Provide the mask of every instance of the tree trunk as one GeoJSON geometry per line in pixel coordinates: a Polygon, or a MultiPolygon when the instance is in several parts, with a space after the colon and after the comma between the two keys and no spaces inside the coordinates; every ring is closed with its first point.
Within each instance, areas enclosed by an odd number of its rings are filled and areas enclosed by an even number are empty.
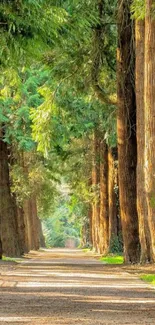
{"type": "Polygon", "coordinates": [[[24,212],[23,208],[18,206],[18,202],[17,205],[17,212],[18,228],[20,242],[20,246],[21,252],[22,254],[27,253],[28,253],[29,249],[28,248],[28,242],[27,235],[26,224],[25,219],[24,212]]]}
{"type": "Polygon", "coordinates": [[[88,209],[88,213],[89,225],[89,245],[92,246],[93,244],[92,228],[92,206],[91,203],[88,209]]]}
{"type": "Polygon", "coordinates": [[[117,60],[118,64],[117,69],[118,112],[117,128],[118,138],[119,183],[120,205],[122,226],[124,246],[124,255],[126,263],[134,263],[139,261],[139,244],[138,223],[138,219],[136,201],[136,176],[137,154],[136,131],[136,111],[135,88],[134,76],[135,72],[135,64],[134,60],[135,56],[134,45],[134,30],[133,21],[130,15],[130,10],[131,0],[119,0],[118,7],[119,8],[118,15],[118,37],[119,39],[117,60]]]}
{"type": "Polygon", "coordinates": [[[109,206],[109,241],[111,245],[113,239],[117,237],[119,234],[119,226],[118,215],[119,217],[118,206],[116,189],[117,183],[117,169],[115,165],[115,162],[117,153],[117,149],[109,149],[108,154],[108,186],[109,206]]]}
{"type": "Polygon", "coordinates": [[[1,223],[0,225],[0,259],[2,259],[3,250],[2,247],[1,232],[1,223]]]}
{"type": "Polygon", "coordinates": [[[145,146],[145,134],[144,130],[145,126],[144,117],[144,81],[145,77],[144,76],[144,63],[145,33],[145,22],[141,20],[136,22],[136,92],[137,114],[137,207],[139,223],[139,233],[141,248],[141,263],[145,263],[149,261],[151,256],[150,249],[150,232],[148,222],[148,215],[146,199],[145,185],[144,166],[145,160],[144,156],[145,146]]]}
{"type": "Polygon", "coordinates": [[[33,229],[33,249],[38,250],[40,246],[39,241],[39,219],[37,213],[37,204],[35,195],[32,195],[31,200],[30,198],[31,210],[31,214],[33,229]]]}
{"type": "Polygon", "coordinates": [[[147,201],[148,213],[148,221],[150,230],[151,240],[151,251],[152,255],[151,258],[154,263],[155,261],[155,20],[152,14],[151,6],[154,2],[151,0],[146,0],[146,9],[145,32],[145,85],[144,89],[145,89],[144,95],[145,109],[145,180],[147,201]]]}
{"type": "Polygon", "coordinates": [[[43,248],[45,248],[46,247],[44,233],[43,235],[42,223],[40,219],[38,217],[38,221],[39,235],[39,243],[40,245],[39,246],[43,248]]]}
{"type": "Polygon", "coordinates": [[[86,247],[87,243],[87,228],[86,224],[84,224],[82,225],[81,234],[81,247],[84,248],[86,247]]]}
{"type": "Polygon", "coordinates": [[[7,145],[3,140],[3,133],[1,129],[0,140],[0,215],[1,233],[0,235],[2,243],[3,251],[4,255],[12,257],[16,256],[16,257],[20,256],[20,244],[18,232],[18,226],[17,221],[16,208],[14,200],[11,194],[10,187],[9,167],[8,162],[8,152],[7,145]]]}
{"type": "Polygon", "coordinates": [[[0,259],[2,259],[2,242],[0,238],[0,259]]]}
{"type": "MultiPolygon", "coordinates": [[[[39,244],[39,222],[37,212],[37,206],[36,197],[34,193],[31,193],[30,197],[23,202],[23,207],[25,219],[26,231],[27,242],[28,250],[38,250],[40,245],[39,244]]],[[[24,153],[23,151],[22,158],[22,162],[23,170],[25,174],[26,177],[28,177],[29,173],[30,153],[24,153]]]]}
{"type": "Polygon", "coordinates": [[[92,177],[92,185],[93,191],[95,195],[94,197],[94,201],[92,205],[92,227],[93,247],[97,253],[98,251],[99,253],[99,235],[100,219],[100,215],[99,196],[99,179],[100,175],[99,166],[99,162],[100,158],[99,153],[100,149],[98,133],[96,129],[94,132],[93,145],[93,158],[92,177]]]}
{"type": "Polygon", "coordinates": [[[109,215],[108,196],[108,148],[106,143],[105,140],[101,140],[100,143],[100,253],[106,256],[109,251],[109,215]]]}
{"type": "Polygon", "coordinates": [[[40,245],[39,244],[39,229],[37,211],[36,200],[34,196],[32,196],[32,197],[24,201],[23,208],[24,210],[25,220],[26,218],[25,222],[27,226],[28,248],[28,250],[38,250],[40,245]]]}
{"type": "MultiPolygon", "coordinates": [[[[19,203],[17,199],[17,193],[13,193],[12,196],[16,210],[17,221],[19,238],[20,248],[21,255],[25,254],[23,253],[28,253],[27,239],[26,236],[26,227],[25,222],[24,211],[22,207],[18,205],[20,204],[19,203]]],[[[10,147],[9,145],[9,158],[10,170],[16,165],[21,164],[21,156],[17,149],[11,145],[10,147]]],[[[11,183],[12,185],[13,181],[11,178],[11,183]]]]}
{"type": "Polygon", "coordinates": [[[30,199],[28,199],[23,202],[23,205],[24,214],[26,229],[27,243],[28,251],[32,250],[34,248],[33,231],[33,225],[32,221],[31,208],[30,199]]]}

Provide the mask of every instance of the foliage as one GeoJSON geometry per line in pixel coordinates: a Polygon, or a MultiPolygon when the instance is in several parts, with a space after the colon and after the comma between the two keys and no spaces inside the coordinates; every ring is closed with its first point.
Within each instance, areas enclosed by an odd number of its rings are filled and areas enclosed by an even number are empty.
{"type": "Polygon", "coordinates": [[[0,79],[0,104],[1,102],[0,118],[2,123],[5,123],[5,141],[10,144],[12,141],[17,144],[19,150],[30,151],[35,148],[35,144],[31,136],[31,130],[30,109],[32,106],[35,108],[40,105],[43,100],[41,95],[37,91],[38,86],[44,83],[47,78],[47,74],[46,71],[43,71],[36,66],[36,67],[29,69],[24,68],[19,71],[12,69],[4,69],[2,75],[0,79]]]}
{"type": "Polygon", "coordinates": [[[53,4],[46,0],[39,0],[28,1],[24,0],[16,1],[6,1],[2,0],[0,4],[0,15],[1,21],[0,28],[1,42],[0,61],[3,66],[7,67],[9,63],[17,65],[21,59],[25,61],[29,55],[29,60],[35,58],[39,57],[44,54],[45,48],[51,47],[56,39],[58,35],[58,31],[62,26],[65,21],[66,17],[66,11],[59,7],[56,7],[53,0],[53,4]]]}
{"type": "MultiPolygon", "coordinates": [[[[3,127],[5,131],[4,136],[4,141],[6,141],[10,147],[11,158],[10,163],[10,174],[12,182],[11,187],[12,192],[16,194],[16,198],[21,205],[23,200],[29,198],[33,192],[37,196],[39,216],[43,217],[50,210],[51,211],[54,204],[57,193],[55,184],[59,181],[59,169],[56,165],[57,172],[55,173],[56,157],[52,158],[55,162],[51,164],[50,160],[48,161],[38,153],[36,151],[36,144],[33,140],[31,135],[32,131],[32,122],[30,116],[30,110],[32,106],[35,110],[43,101],[42,95],[38,92],[38,88],[46,82],[48,77],[48,71],[37,65],[30,68],[24,68],[18,71],[13,69],[5,69],[1,78],[0,103],[1,101],[1,113],[0,118],[2,123],[5,123],[3,127]]],[[[52,160],[51,155],[50,158],[52,160]]]]}

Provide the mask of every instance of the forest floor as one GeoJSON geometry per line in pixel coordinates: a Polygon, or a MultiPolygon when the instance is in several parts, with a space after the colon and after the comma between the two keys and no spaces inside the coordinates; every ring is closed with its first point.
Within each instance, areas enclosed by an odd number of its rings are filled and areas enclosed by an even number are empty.
{"type": "Polygon", "coordinates": [[[154,267],[149,266],[143,267],[134,266],[130,267],[119,265],[106,265],[101,263],[92,253],[79,250],[56,249],[36,252],[32,252],[19,264],[3,262],[0,263],[0,325],[4,325],[8,324],[15,325],[21,324],[26,325],[99,325],[130,324],[155,325],[155,288],[139,279],[139,273],[151,273],[155,271],[154,267]]]}

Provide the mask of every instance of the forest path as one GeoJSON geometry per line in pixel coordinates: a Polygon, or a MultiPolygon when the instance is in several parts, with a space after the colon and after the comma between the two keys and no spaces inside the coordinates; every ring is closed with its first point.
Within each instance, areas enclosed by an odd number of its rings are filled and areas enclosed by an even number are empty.
{"type": "Polygon", "coordinates": [[[94,258],[92,253],[85,253],[80,250],[58,250],[48,250],[37,252],[32,252],[30,255],[31,259],[26,261],[21,264],[10,267],[7,270],[0,267],[0,325],[4,325],[8,324],[15,325],[21,324],[26,325],[75,325],[111,325],[116,324],[123,325],[128,324],[132,325],[139,324],[151,325],[155,324],[155,289],[138,279],[138,275],[128,272],[123,266],[110,266],[102,264],[94,258]]]}

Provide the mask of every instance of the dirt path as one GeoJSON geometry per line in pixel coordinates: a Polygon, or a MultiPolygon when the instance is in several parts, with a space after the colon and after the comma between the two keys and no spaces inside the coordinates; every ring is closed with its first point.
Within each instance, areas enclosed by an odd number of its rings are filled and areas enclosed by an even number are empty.
{"type": "Polygon", "coordinates": [[[20,324],[43,325],[99,325],[103,324],[108,325],[116,324],[123,325],[127,324],[134,325],[136,324],[155,325],[155,290],[137,278],[139,277],[128,272],[124,267],[110,267],[99,262],[89,253],[84,253],[78,250],[48,250],[46,251],[31,254],[31,259],[17,266],[11,266],[7,268],[0,267],[0,325],[5,324],[9,324],[16,325],[20,324]]]}

